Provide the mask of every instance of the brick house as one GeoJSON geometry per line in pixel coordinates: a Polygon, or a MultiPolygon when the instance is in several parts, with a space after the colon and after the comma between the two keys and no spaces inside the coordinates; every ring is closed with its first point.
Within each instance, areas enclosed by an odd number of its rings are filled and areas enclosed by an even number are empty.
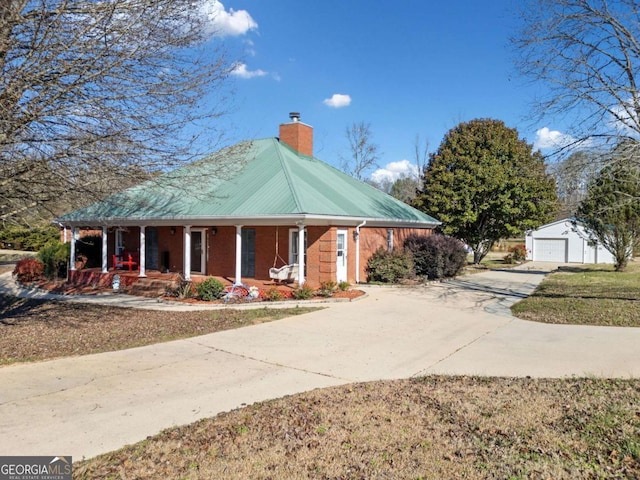
{"type": "Polygon", "coordinates": [[[291,113],[291,122],[280,125],[279,138],[270,138],[240,143],[147,182],[116,194],[105,200],[62,216],[56,221],[75,232],[71,237],[73,258],[80,228],[99,229],[102,233],[102,272],[107,273],[123,252],[133,252],[140,277],[144,277],[147,271],[181,272],[188,280],[192,273],[232,278],[238,283],[247,278],[269,280],[271,268],[297,264],[295,281],[316,286],[323,281],[345,281],[356,283],[366,280],[366,264],[372,253],[381,247],[391,249],[402,244],[410,233],[429,234],[440,222],[423,213],[313,157],[313,128],[300,121],[299,114],[291,113]]]}

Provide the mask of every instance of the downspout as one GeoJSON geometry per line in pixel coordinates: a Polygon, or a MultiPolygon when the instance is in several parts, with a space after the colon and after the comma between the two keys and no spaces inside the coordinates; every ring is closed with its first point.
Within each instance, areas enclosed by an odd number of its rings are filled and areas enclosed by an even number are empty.
{"type": "Polygon", "coordinates": [[[360,228],[364,226],[367,222],[365,219],[362,223],[356,226],[356,257],[355,262],[356,260],[356,271],[355,276],[356,284],[360,284],[360,228]]]}

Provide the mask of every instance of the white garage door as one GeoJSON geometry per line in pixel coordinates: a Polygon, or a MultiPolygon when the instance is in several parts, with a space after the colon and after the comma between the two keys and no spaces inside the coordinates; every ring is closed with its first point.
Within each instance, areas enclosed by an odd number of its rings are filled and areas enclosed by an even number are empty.
{"type": "Polygon", "coordinates": [[[533,250],[533,259],[536,261],[561,262],[566,262],[567,258],[566,239],[534,239],[533,250]]]}

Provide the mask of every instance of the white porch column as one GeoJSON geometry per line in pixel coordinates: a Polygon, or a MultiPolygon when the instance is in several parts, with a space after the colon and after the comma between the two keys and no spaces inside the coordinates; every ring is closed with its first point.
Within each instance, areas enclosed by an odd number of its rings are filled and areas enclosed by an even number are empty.
{"type": "Polygon", "coordinates": [[[107,226],[102,226],[102,264],[101,262],[102,269],[102,273],[108,273],[108,257],[107,250],[108,252],[107,237],[107,226]]]}
{"type": "Polygon", "coordinates": [[[140,226],[140,237],[139,260],[139,273],[138,277],[146,277],[146,271],[145,267],[146,261],[146,247],[145,226],[140,226]]]}
{"type": "Polygon", "coordinates": [[[303,223],[298,224],[298,234],[298,283],[301,287],[305,282],[304,270],[305,272],[305,227],[303,223]]]}
{"type": "Polygon", "coordinates": [[[236,235],[235,268],[235,284],[242,284],[241,274],[242,270],[242,225],[236,225],[236,235]]]}
{"type": "Polygon", "coordinates": [[[191,225],[184,226],[184,267],[183,265],[184,273],[184,277],[187,281],[191,280],[191,225]]]}
{"type": "Polygon", "coordinates": [[[77,227],[73,227],[72,230],[70,250],[70,268],[71,272],[76,270],[75,266],[76,258],[76,241],[79,235],[79,230],[77,227]]]}

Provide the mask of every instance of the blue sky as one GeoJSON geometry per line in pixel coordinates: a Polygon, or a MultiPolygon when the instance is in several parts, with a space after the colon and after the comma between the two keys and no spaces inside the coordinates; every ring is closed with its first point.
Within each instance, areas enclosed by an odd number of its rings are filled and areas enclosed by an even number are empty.
{"type": "Polygon", "coordinates": [[[517,33],[519,0],[413,0],[390,2],[374,0],[226,0],[221,2],[206,0],[215,14],[218,33],[232,50],[242,53],[233,79],[235,88],[234,109],[227,119],[229,141],[277,136],[279,123],[287,122],[289,111],[300,111],[302,121],[314,127],[314,154],[321,159],[338,167],[340,156],[350,156],[345,130],[352,123],[370,122],[374,142],[379,145],[381,171],[406,168],[403,159],[413,162],[414,141],[417,134],[428,141],[430,151],[436,150],[447,131],[459,123],[476,118],[496,118],[519,130],[520,137],[543,148],[552,137],[561,137],[561,125],[532,123],[530,111],[536,88],[517,75],[513,60],[515,54],[508,39],[517,33]]]}

